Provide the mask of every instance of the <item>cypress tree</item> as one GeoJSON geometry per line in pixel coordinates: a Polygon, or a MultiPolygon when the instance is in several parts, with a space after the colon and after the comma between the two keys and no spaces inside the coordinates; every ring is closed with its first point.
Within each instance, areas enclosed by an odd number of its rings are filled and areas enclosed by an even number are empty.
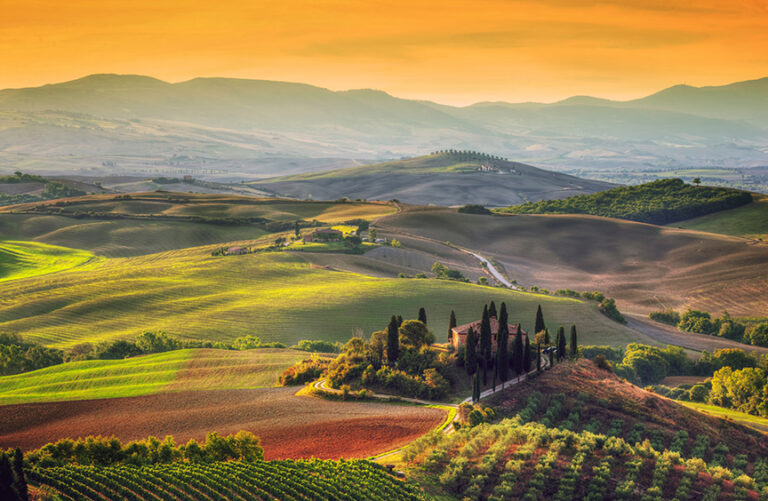
{"type": "Polygon", "coordinates": [[[12,486],[14,482],[13,474],[10,461],[6,453],[0,450],[0,500],[9,500],[14,501],[18,499],[18,498],[12,486]]]}
{"type": "Polygon", "coordinates": [[[530,345],[529,338],[526,334],[524,343],[523,354],[523,367],[526,374],[530,371],[531,367],[531,362],[530,345]]]}
{"type": "Polygon", "coordinates": [[[577,359],[578,355],[577,330],[575,325],[572,325],[570,331],[570,354],[572,358],[577,359]]]}
{"type": "Polygon", "coordinates": [[[518,376],[523,373],[523,344],[520,325],[518,323],[517,328],[517,333],[515,338],[514,349],[514,355],[515,371],[518,376]]]}
{"type": "Polygon", "coordinates": [[[15,449],[12,468],[15,476],[13,486],[19,500],[28,501],[28,490],[23,467],[23,454],[19,447],[15,449]]]}
{"type": "Polygon", "coordinates": [[[488,385],[487,376],[487,372],[492,354],[492,348],[491,327],[489,313],[487,305],[484,307],[480,330],[480,347],[479,354],[482,359],[483,371],[483,385],[488,385]]]}
{"type": "Polygon", "coordinates": [[[422,306],[419,310],[418,315],[418,320],[425,324],[426,326],[427,322],[427,318],[425,309],[422,306]]]}
{"type": "Polygon", "coordinates": [[[489,313],[489,317],[496,317],[498,318],[496,307],[494,301],[491,301],[490,306],[488,312],[489,313]]]}
{"type": "Polygon", "coordinates": [[[403,323],[403,317],[400,315],[398,315],[397,318],[397,326],[398,330],[399,328],[403,323]]]}
{"type": "Polygon", "coordinates": [[[540,344],[537,344],[537,372],[541,372],[541,349],[540,344]]]}
{"type": "Polygon", "coordinates": [[[456,327],[457,325],[455,313],[452,309],[451,311],[449,321],[448,338],[450,343],[453,337],[452,333],[452,329],[456,327]]]}
{"type": "Polygon", "coordinates": [[[470,327],[466,338],[465,351],[465,367],[469,375],[476,374],[477,366],[476,338],[473,327],[470,327]]]}
{"type": "Polygon", "coordinates": [[[548,354],[549,364],[550,364],[550,368],[554,367],[555,363],[555,358],[552,350],[550,349],[547,354],[548,354]]]}
{"type": "Polygon", "coordinates": [[[499,313],[499,318],[498,316],[499,324],[502,325],[507,326],[508,322],[508,314],[506,306],[507,305],[503,302],[502,301],[499,313]]]}
{"type": "Polygon", "coordinates": [[[557,354],[558,360],[562,360],[566,356],[567,352],[566,338],[565,336],[564,327],[560,326],[558,330],[557,339],[557,354]]]}
{"type": "Polygon", "coordinates": [[[476,402],[480,400],[480,391],[479,374],[476,372],[473,377],[473,389],[472,398],[473,402],[476,402]]]}
{"type": "Polygon", "coordinates": [[[390,366],[394,366],[399,356],[399,326],[398,319],[394,316],[392,316],[387,328],[387,353],[388,363],[390,366]]]}
{"type": "MultiPolygon", "coordinates": [[[[508,351],[509,336],[508,325],[505,323],[499,325],[497,352],[496,369],[503,387],[505,382],[509,379],[509,349],[508,351]]],[[[502,313],[504,307],[502,303],[502,313]]]]}
{"type": "Polygon", "coordinates": [[[542,310],[540,305],[538,305],[536,316],[534,334],[540,332],[545,329],[545,324],[544,322],[542,310]]]}
{"type": "Polygon", "coordinates": [[[545,333],[544,338],[544,342],[545,346],[547,346],[551,345],[551,338],[548,329],[545,328],[544,331],[545,333]]]}

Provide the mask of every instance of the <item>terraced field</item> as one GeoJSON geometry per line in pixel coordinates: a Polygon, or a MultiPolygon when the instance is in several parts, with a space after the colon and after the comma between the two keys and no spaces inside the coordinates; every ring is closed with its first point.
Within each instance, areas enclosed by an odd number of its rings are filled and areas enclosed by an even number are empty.
{"type": "Polygon", "coordinates": [[[279,375],[288,367],[310,355],[306,352],[278,349],[263,349],[243,351],[204,349],[186,349],[119,360],[92,360],[68,363],[34,371],[0,378],[0,405],[22,403],[111,398],[146,395],[174,391],[219,390],[269,387],[274,386],[279,375]]]}
{"type": "MultiPolygon", "coordinates": [[[[426,308],[430,326],[440,342],[447,331],[450,310],[455,310],[459,322],[476,320],[489,300],[508,302],[511,322],[521,322],[525,329],[532,329],[537,306],[541,304],[550,330],[573,323],[580,327],[580,338],[583,343],[622,345],[632,341],[650,342],[597,312],[595,305],[572,299],[552,297],[442,280],[409,280],[373,277],[312,266],[300,256],[287,253],[261,253],[239,256],[213,257],[209,246],[135,257],[104,260],[98,268],[82,271],[72,271],[46,276],[44,280],[22,279],[0,284],[0,331],[15,333],[48,345],[67,347],[86,341],[93,342],[132,337],[146,330],[162,330],[180,338],[228,340],[244,335],[256,335],[266,341],[278,341],[291,344],[308,337],[333,341],[345,341],[355,334],[367,334],[384,327],[392,313],[414,318],[420,306],[426,308]]],[[[259,242],[251,241],[243,244],[256,246],[259,242]]]]}
{"type": "Polygon", "coordinates": [[[81,266],[90,262],[95,265],[96,257],[92,254],[86,251],[32,242],[20,241],[0,241],[0,282],[17,279],[53,273],[81,266]]]}

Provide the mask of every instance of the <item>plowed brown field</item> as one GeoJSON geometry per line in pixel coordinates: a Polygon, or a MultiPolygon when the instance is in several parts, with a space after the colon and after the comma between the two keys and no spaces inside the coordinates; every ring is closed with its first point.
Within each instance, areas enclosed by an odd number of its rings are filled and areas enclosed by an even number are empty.
{"type": "Polygon", "coordinates": [[[75,438],[90,435],[116,436],[124,441],[153,436],[173,435],[178,444],[190,439],[203,440],[207,432],[216,431],[224,435],[246,429],[261,437],[267,459],[310,457],[335,459],[341,457],[366,457],[404,445],[438,425],[446,417],[443,411],[433,408],[377,403],[335,402],[315,398],[295,396],[292,388],[261,388],[263,389],[183,392],[110,399],[11,405],[0,407],[0,448],[17,447],[28,450],[65,437],[75,438]]]}

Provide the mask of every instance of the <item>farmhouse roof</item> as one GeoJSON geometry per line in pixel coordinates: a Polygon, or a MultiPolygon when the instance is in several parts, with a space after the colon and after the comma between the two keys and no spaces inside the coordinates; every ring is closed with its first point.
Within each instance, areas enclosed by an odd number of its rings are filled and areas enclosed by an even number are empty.
{"type": "MultiPolygon", "coordinates": [[[[470,327],[477,333],[480,331],[481,321],[479,320],[474,322],[469,323],[455,327],[451,330],[461,335],[467,335],[470,327]]],[[[496,317],[490,317],[491,333],[493,334],[497,334],[499,329],[499,323],[496,317]]],[[[512,335],[517,335],[518,331],[518,324],[508,324],[508,332],[512,335]]],[[[528,334],[524,331],[522,331],[523,334],[528,334]]]]}

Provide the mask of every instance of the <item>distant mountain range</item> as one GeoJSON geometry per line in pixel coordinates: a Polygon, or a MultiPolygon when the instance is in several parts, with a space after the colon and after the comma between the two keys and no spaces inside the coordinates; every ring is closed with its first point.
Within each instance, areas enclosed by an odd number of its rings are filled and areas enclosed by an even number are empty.
{"type": "Polygon", "coordinates": [[[317,170],[319,158],[324,168],[343,167],[359,163],[417,155],[447,148],[480,150],[555,169],[580,167],[622,169],[704,166],[746,167],[768,165],[768,78],[716,87],[675,86],[639,100],[620,102],[588,97],[573,97],[557,103],[480,103],[466,107],[453,107],[430,102],[400,99],[377,90],[332,91],[304,84],[221,78],[201,78],[174,84],[143,76],[121,75],[93,75],[74,81],[33,88],[0,90],[0,172],[19,168],[59,174],[188,174],[238,179],[317,170]]]}

